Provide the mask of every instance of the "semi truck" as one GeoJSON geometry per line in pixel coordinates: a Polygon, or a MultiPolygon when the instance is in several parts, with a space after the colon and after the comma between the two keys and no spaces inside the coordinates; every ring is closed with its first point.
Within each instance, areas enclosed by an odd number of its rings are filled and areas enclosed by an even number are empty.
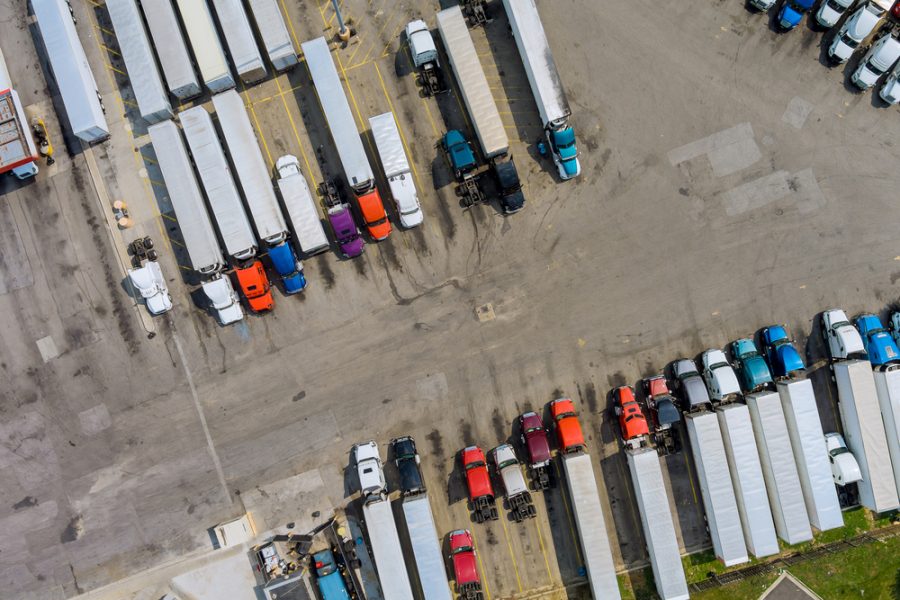
{"type": "Polygon", "coordinates": [[[174,117],[166,88],[160,75],[143,20],[135,0],[107,0],[106,5],[125,66],[130,84],[141,116],[151,124],[174,117]]]}
{"type": "Polygon", "coordinates": [[[370,129],[394,200],[402,227],[411,228],[420,225],[423,221],[423,215],[413,177],[397,124],[392,113],[389,112],[369,118],[370,129]]]}
{"type": "Polygon", "coordinates": [[[743,563],[749,560],[723,439],[717,416],[714,412],[702,411],[685,414],[685,421],[693,458],[697,473],[706,516],[706,522],[712,542],[715,555],[726,567],[743,563]]]}
{"type": "Polygon", "coordinates": [[[863,479],[858,484],[861,504],[874,512],[879,513],[897,509],[900,505],[889,449],[871,365],[867,360],[845,360],[833,365],[835,380],[837,385],[841,420],[847,445],[859,464],[863,479]]]}
{"type": "Polygon", "coordinates": [[[301,44],[312,79],[341,162],[346,180],[356,196],[357,203],[369,234],[377,241],[385,239],[391,234],[391,228],[371,168],[327,43],[323,36],[301,44]]]}
{"type": "Polygon", "coordinates": [[[893,469],[895,484],[900,494],[900,365],[895,363],[880,367],[874,371],[876,391],[880,407],[893,469]]]}
{"type": "Polygon", "coordinates": [[[294,238],[302,254],[309,256],[323,252],[329,248],[329,242],[321,222],[317,207],[305,178],[301,173],[299,161],[292,155],[285,155],[276,160],[276,169],[279,176],[277,183],[282,199],[286,214],[293,229],[294,238]]]}
{"type": "Polygon", "coordinates": [[[718,419],[745,540],[748,550],[758,558],[777,554],[779,550],[775,527],[767,496],[758,450],[747,405],[739,403],[732,403],[717,407],[715,411],[718,419]]]}
{"type": "Polygon", "coordinates": [[[365,243],[355,222],[350,206],[341,197],[337,191],[336,186],[331,180],[326,180],[319,186],[322,194],[328,220],[343,258],[354,258],[359,256],[364,252],[365,243]]]}
{"type": "Polygon", "coordinates": [[[561,179],[567,180],[578,176],[581,171],[574,130],[569,123],[571,110],[534,0],[502,0],[513,33],[541,119],[547,144],[561,179]]]}
{"type": "Polygon", "coordinates": [[[152,316],[157,316],[171,310],[173,305],[171,296],[169,292],[159,264],[154,260],[150,260],[143,266],[133,269],[128,269],[127,273],[131,284],[142,298],[148,311],[152,316]]]}
{"type": "Polygon", "coordinates": [[[184,101],[200,95],[202,91],[193,67],[193,63],[184,40],[171,0],[142,0],[140,4],[145,18],[168,89],[178,99],[184,101]]]}
{"type": "Polygon", "coordinates": [[[509,444],[502,444],[491,451],[496,471],[500,476],[503,484],[508,507],[517,523],[526,518],[532,518],[536,517],[536,511],[522,471],[522,467],[515,454],[513,447],[509,444]]]}
{"type": "Polygon", "coordinates": [[[682,564],[667,492],[663,479],[657,452],[652,447],[637,448],[626,448],[625,453],[639,510],[647,548],[657,591],[661,600],[687,600],[689,596],[687,584],[682,564]]]}
{"type": "MultiPolygon", "coordinates": [[[[38,173],[37,161],[39,156],[25,113],[17,93],[13,89],[9,89],[9,83],[0,82],[0,174],[9,172],[21,180],[33,177],[38,173]]],[[[0,55],[0,69],[4,66],[0,55]]]]}
{"type": "Polygon", "coordinates": [[[505,215],[514,213],[524,208],[525,200],[517,170],[511,156],[509,140],[465,21],[459,6],[453,6],[437,13],[437,22],[439,31],[482,152],[484,160],[488,162],[499,187],[500,203],[505,215]]]}
{"type": "Polygon", "coordinates": [[[420,589],[425,600],[451,600],[441,548],[427,492],[422,492],[404,497],[402,504],[409,539],[412,547],[420,589]]]}
{"type": "Polygon", "coordinates": [[[298,63],[297,55],[277,0],[249,0],[249,6],[260,35],[260,38],[273,67],[278,73],[291,68],[298,63]]]}
{"type": "Polygon", "coordinates": [[[238,295],[227,275],[219,274],[212,279],[203,283],[201,287],[209,302],[209,307],[221,325],[225,326],[243,320],[243,312],[238,295]]]}
{"type": "Polygon", "coordinates": [[[287,227],[276,197],[270,176],[243,101],[235,90],[231,90],[214,96],[212,100],[225,141],[259,237],[270,246],[275,246],[285,241],[287,237],[287,227]]]}
{"type": "Polygon", "coordinates": [[[836,489],[832,482],[831,472],[821,422],[811,381],[805,378],[793,380],[781,380],[775,384],[780,397],[790,440],[794,460],[797,468],[807,512],[811,525],[820,531],[824,531],[844,526],[843,519],[836,489]]]}
{"type": "Polygon", "coordinates": [[[778,393],[767,391],[747,395],[746,399],[753,425],[753,431],[758,449],[770,505],[778,536],[788,544],[795,544],[811,540],[813,537],[802,491],[797,467],[794,460],[786,421],[778,393]]]}
{"type": "Polygon", "coordinates": [[[364,519],[375,564],[383,594],[384,600],[413,600],[413,594],[390,502],[384,491],[368,495],[363,506],[364,519]]]}
{"type": "Polygon", "coordinates": [[[468,446],[461,451],[460,456],[466,479],[469,501],[474,520],[479,523],[489,520],[496,520],[500,517],[495,505],[496,499],[487,464],[483,450],[477,446],[468,446]]]}
{"type": "Polygon", "coordinates": [[[553,419],[563,469],[565,476],[584,560],[584,566],[593,598],[621,600],[616,573],[591,458],[587,451],[584,436],[571,399],[561,398],[550,402],[550,412],[553,419]]]}
{"type": "Polygon", "coordinates": [[[109,135],[109,129],[105,116],[101,97],[74,24],[74,18],[66,0],[34,0],[32,4],[49,61],[53,76],[58,86],[70,127],[75,136],[89,143],[106,139],[109,135]]]}
{"type": "Polygon", "coordinates": [[[410,22],[405,29],[409,49],[413,64],[419,73],[417,81],[422,88],[426,97],[448,91],[444,82],[437,49],[432,36],[425,22],[421,19],[410,22]]]}
{"type": "Polygon", "coordinates": [[[243,82],[247,84],[252,84],[265,78],[267,74],[267,69],[258,48],[251,25],[241,0],[212,0],[218,20],[222,30],[234,68],[243,82]]]}
{"type": "Polygon", "coordinates": [[[206,2],[195,0],[176,0],[182,19],[197,65],[205,86],[213,93],[222,92],[235,86],[235,82],[233,78],[209,8],[206,2]]]}
{"type": "Polygon", "coordinates": [[[228,255],[232,256],[236,261],[245,261],[255,257],[257,250],[257,241],[252,229],[231,171],[221,146],[219,138],[209,113],[200,105],[179,113],[179,118],[199,175],[228,255]]]}
{"type": "Polygon", "coordinates": [[[193,269],[202,275],[211,276],[222,270],[225,264],[217,239],[180,133],[174,122],[169,120],[149,126],[148,131],[170,200],[174,209],[185,246],[193,269]]]}

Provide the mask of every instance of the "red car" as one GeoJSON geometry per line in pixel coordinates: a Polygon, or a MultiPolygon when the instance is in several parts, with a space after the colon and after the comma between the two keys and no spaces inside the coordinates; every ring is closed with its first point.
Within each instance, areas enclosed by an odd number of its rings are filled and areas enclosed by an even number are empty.
{"type": "Polygon", "coordinates": [[[243,268],[236,268],[235,273],[242,291],[251,309],[256,312],[268,311],[274,309],[274,301],[270,289],[270,283],[262,264],[260,260],[256,260],[248,266],[243,268]]]}
{"type": "Polygon", "coordinates": [[[489,519],[494,520],[499,518],[498,512],[495,506],[495,497],[483,450],[476,446],[471,446],[464,449],[461,454],[462,462],[465,472],[469,497],[476,522],[482,522],[489,519]]]}
{"type": "Polygon", "coordinates": [[[634,391],[630,386],[622,386],[614,389],[615,412],[619,419],[619,423],[622,436],[625,442],[632,447],[640,447],[641,441],[645,441],[649,435],[649,430],[646,419],[638,403],[635,398],[634,391]]]}
{"type": "Polygon", "coordinates": [[[477,566],[477,558],[471,533],[467,530],[456,530],[450,533],[450,549],[457,591],[464,600],[482,600],[481,584],[477,566]]]}
{"type": "Polygon", "coordinates": [[[534,412],[526,412],[519,417],[519,422],[521,433],[521,440],[527,451],[528,461],[534,485],[538,489],[546,489],[550,486],[549,467],[551,457],[547,433],[544,428],[541,416],[534,412]]]}

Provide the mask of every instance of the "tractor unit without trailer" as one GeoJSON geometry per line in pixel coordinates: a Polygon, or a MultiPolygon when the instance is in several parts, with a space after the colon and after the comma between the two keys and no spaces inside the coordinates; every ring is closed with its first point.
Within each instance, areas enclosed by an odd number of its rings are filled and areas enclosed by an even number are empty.
{"type": "Polygon", "coordinates": [[[584,569],[589,581],[592,597],[613,600],[621,600],[612,553],[606,529],[591,457],[586,451],[585,439],[571,399],[561,398],[550,402],[549,409],[553,419],[564,472],[584,559],[584,569]]]}
{"type": "Polygon", "coordinates": [[[552,53],[534,0],[502,0],[510,25],[541,119],[547,143],[561,179],[568,180],[578,176],[581,172],[574,130],[569,123],[571,112],[552,53]]]}
{"type": "Polygon", "coordinates": [[[499,516],[495,503],[495,497],[483,450],[476,446],[470,446],[462,450],[461,458],[466,477],[469,499],[475,520],[479,523],[489,520],[497,520],[499,516]]]}
{"type": "Polygon", "coordinates": [[[651,417],[650,424],[651,436],[659,454],[664,455],[670,454],[678,451],[679,447],[676,430],[674,425],[680,421],[681,414],[669,389],[665,375],[660,374],[643,380],[642,385],[651,417]]]}
{"type": "Polygon", "coordinates": [[[526,518],[534,518],[537,514],[518,460],[511,444],[502,444],[491,451],[495,466],[503,482],[509,511],[513,514],[514,519],[519,522],[526,518]]]}
{"type": "Polygon", "coordinates": [[[439,60],[438,52],[432,36],[424,20],[414,20],[407,25],[405,30],[409,49],[413,63],[419,74],[417,80],[423,91],[425,97],[431,96],[449,91],[445,83],[439,60]]]}
{"type": "Polygon", "coordinates": [[[548,437],[540,415],[534,412],[526,412],[519,417],[519,423],[521,434],[520,440],[526,451],[529,470],[531,474],[533,490],[546,490],[551,486],[550,469],[550,461],[551,457],[548,437]]]}
{"type": "Polygon", "coordinates": [[[477,558],[471,533],[467,530],[455,530],[450,533],[449,538],[451,559],[454,571],[454,579],[456,583],[458,593],[463,600],[483,600],[483,596],[477,564],[477,558]]]}
{"type": "Polygon", "coordinates": [[[509,140],[504,126],[459,6],[443,9],[437,15],[438,28],[459,88],[479,142],[484,160],[488,161],[499,188],[499,200],[504,214],[511,214],[523,209],[525,202],[518,173],[509,150],[509,140]]]}

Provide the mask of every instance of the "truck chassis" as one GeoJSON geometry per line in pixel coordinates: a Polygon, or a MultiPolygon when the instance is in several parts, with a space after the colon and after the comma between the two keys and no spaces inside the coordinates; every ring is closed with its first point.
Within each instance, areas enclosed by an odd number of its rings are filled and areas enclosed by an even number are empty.
{"type": "Polygon", "coordinates": [[[552,488],[551,475],[549,465],[534,467],[529,467],[529,472],[530,470],[533,491],[542,491],[552,488]]]}
{"type": "Polygon", "coordinates": [[[494,498],[490,496],[482,496],[472,501],[472,505],[473,515],[477,523],[481,523],[490,520],[499,520],[499,515],[496,507],[494,498]]]}
{"type": "Polygon", "coordinates": [[[472,582],[458,586],[459,596],[465,600],[483,600],[483,595],[480,583],[476,582],[472,582]]]}
{"type": "Polygon", "coordinates": [[[467,20],[470,27],[482,26],[492,21],[487,14],[487,4],[486,0],[461,0],[460,5],[463,13],[467,20]]]}
{"type": "Polygon", "coordinates": [[[429,97],[449,92],[449,88],[444,85],[442,74],[435,65],[428,63],[419,68],[419,74],[417,81],[423,91],[424,97],[429,97]]]}
{"type": "Polygon", "coordinates": [[[534,518],[536,515],[536,509],[533,504],[532,498],[530,492],[525,492],[507,499],[509,509],[517,523],[526,518],[534,518]]]}

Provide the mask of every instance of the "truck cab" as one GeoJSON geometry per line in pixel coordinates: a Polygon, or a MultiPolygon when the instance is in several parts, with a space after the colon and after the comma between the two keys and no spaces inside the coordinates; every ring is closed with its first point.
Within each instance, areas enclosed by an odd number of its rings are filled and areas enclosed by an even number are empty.
{"type": "Polygon", "coordinates": [[[363,193],[357,194],[357,202],[367,230],[370,236],[377,241],[381,241],[388,238],[392,230],[390,222],[388,221],[384,206],[379,193],[373,182],[371,189],[363,193]]]}
{"type": "Polygon", "coordinates": [[[326,179],[319,188],[326,208],[326,213],[341,252],[345,258],[354,258],[359,256],[364,252],[365,242],[361,236],[350,209],[349,205],[342,201],[332,180],[326,179]]]}
{"type": "Polygon", "coordinates": [[[334,555],[330,548],[316,553],[312,557],[312,562],[316,577],[317,586],[323,600],[350,600],[351,598],[342,575],[335,562],[334,555]]]}
{"type": "Polygon", "coordinates": [[[477,167],[477,162],[471,145],[460,130],[450,130],[443,137],[441,143],[444,151],[448,157],[456,179],[461,181],[465,175],[477,167]]]}
{"type": "Polygon", "coordinates": [[[148,311],[151,315],[156,316],[163,314],[172,309],[173,303],[159,265],[156,261],[148,261],[143,267],[127,270],[130,282],[144,300],[148,311]]]}
{"type": "Polygon", "coordinates": [[[356,444],[353,449],[353,453],[356,464],[361,491],[365,497],[374,495],[378,495],[385,491],[385,480],[378,449],[376,442],[369,441],[364,443],[356,444]]]}
{"type": "Polygon", "coordinates": [[[789,337],[784,325],[773,325],[763,329],[761,336],[765,355],[774,378],[785,378],[805,370],[804,363],[789,337]]]}
{"type": "Polygon", "coordinates": [[[879,96],[883,101],[889,105],[896,105],[900,100],[900,61],[898,61],[884,82],[879,92],[879,96]]]}
{"type": "Polygon", "coordinates": [[[488,519],[495,520],[499,518],[498,512],[495,506],[495,497],[485,458],[484,452],[477,446],[470,446],[462,450],[461,459],[465,473],[469,497],[476,522],[480,523],[488,519]]]}
{"type": "Polygon", "coordinates": [[[843,486],[863,480],[862,479],[861,471],[857,461],[846,445],[843,438],[840,433],[833,432],[831,433],[826,433],[824,437],[831,467],[834,483],[839,486],[843,486]]]}
{"type": "Polygon", "coordinates": [[[565,454],[582,451],[586,448],[584,436],[571,399],[567,398],[560,398],[550,402],[550,411],[555,424],[557,440],[561,452],[565,454]]]}
{"type": "Polygon", "coordinates": [[[822,315],[822,334],[832,360],[843,360],[855,358],[867,358],[865,346],[858,330],[851,325],[845,312],[840,309],[828,309],[822,315]]]}
{"type": "Polygon", "coordinates": [[[778,24],[783,31],[788,31],[794,29],[801,21],[805,13],[811,9],[815,0],[787,0],[783,6],[778,16],[778,24]]]}
{"type": "Polygon", "coordinates": [[[221,276],[213,279],[202,284],[201,288],[210,302],[210,306],[215,313],[220,324],[224,326],[243,320],[243,311],[241,308],[238,294],[235,291],[229,279],[225,276],[221,276]]]}
{"type": "Polygon", "coordinates": [[[270,289],[270,283],[260,260],[255,260],[247,266],[242,268],[235,268],[235,274],[242,291],[251,309],[255,312],[264,312],[274,309],[274,301],[270,289]]]}
{"type": "Polygon", "coordinates": [[[481,584],[478,570],[476,553],[472,536],[468,530],[455,530],[450,533],[449,538],[450,553],[454,572],[454,578],[459,595],[465,600],[482,600],[481,584]]]}
{"type": "Polygon", "coordinates": [[[512,156],[507,156],[495,158],[493,164],[495,173],[500,190],[500,202],[503,212],[508,215],[515,213],[524,208],[525,200],[517,170],[513,161],[512,156]]]}
{"type": "Polygon", "coordinates": [[[880,366],[888,363],[900,361],[900,350],[888,331],[882,324],[879,318],[873,314],[859,315],[855,320],[856,327],[859,331],[865,349],[869,359],[873,366],[880,366]]]}
{"type": "Polygon", "coordinates": [[[877,40],[870,48],[863,58],[851,77],[851,81],[860,89],[864,91],[872,87],[883,74],[889,70],[900,58],[900,42],[892,35],[888,33],[877,40]]]}
{"type": "Polygon", "coordinates": [[[405,495],[419,494],[426,491],[423,478],[419,467],[420,461],[414,439],[408,436],[393,439],[391,443],[394,459],[400,478],[400,490],[405,495]]]}
{"type": "Polygon", "coordinates": [[[731,349],[732,355],[737,362],[737,369],[742,386],[747,393],[762,389],[774,381],[765,360],[758,352],[752,340],[748,338],[742,338],[732,343],[731,349]]]}
{"type": "Polygon", "coordinates": [[[829,58],[834,62],[839,64],[847,61],[859,45],[873,30],[880,21],[882,13],[879,9],[870,3],[866,3],[853,12],[834,36],[828,50],[829,58]]]}
{"type": "Polygon", "coordinates": [[[731,396],[740,395],[741,390],[735,372],[722,351],[717,349],[709,349],[702,354],[703,372],[703,377],[712,399],[720,402],[726,400],[731,396]]]}
{"type": "Polygon", "coordinates": [[[676,360],[673,364],[672,369],[677,386],[682,398],[683,410],[688,412],[710,407],[709,393],[703,379],[697,370],[695,362],[690,359],[683,358],[676,360]]]}
{"type": "Polygon", "coordinates": [[[613,391],[614,402],[614,410],[619,422],[620,431],[625,444],[633,448],[637,448],[647,441],[649,430],[646,419],[635,397],[634,390],[629,386],[620,386],[613,391]]]}
{"type": "Polygon", "coordinates": [[[641,382],[651,417],[649,425],[659,454],[669,454],[678,451],[675,431],[673,426],[681,420],[681,413],[677,407],[668,385],[664,373],[646,378],[641,382]]]}
{"type": "Polygon", "coordinates": [[[546,132],[546,137],[554,162],[556,165],[561,179],[566,180],[576,177],[581,174],[581,169],[578,155],[574,130],[571,126],[567,126],[558,130],[548,129],[546,132]]]}
{"type": "Polygon", "coordinates": [[[536,511],[518,460],[511,444],[503,444],[492,450],[492,455],[496,469],[503,483],[509,509],[518,523],[525,518],[532,518],[536,516],[536,511]]]}
{"type": "Polygon", "coordinates": [[[420,72],[419,82],[427,96],[447,91],[444,84],[437,49],[432,36],[425,22],[419,19],[409,23],[405,28],[410,53],[414,65],[420,72]]]}
{"type": "Polygon", "coordinates": [[[269,249],[269,256],[275,269],[281,277],[285,293],[289,295],[301,292],[306,289],[307,281],[304,274],[302,264],[287,241],[285,241],[269,249]]]}
{"type": "Polygon", "coordinates": [[[529,467],[532,474],[533,484],[536,489],[547,489],[550,483],[549,468],[551,455],[547,433],[544,428],[541,416],[534,412],[527,412],[519,416],[519,424],[521,432],[520,440],[527,452],[529,467]]]}
{"type": "Polygon", "coordinates": [[[826,28],[830,28],[835,25],[854,0],[824,0],[821,4],[816,14],[816,19],[819,24],[826,28]]]}

